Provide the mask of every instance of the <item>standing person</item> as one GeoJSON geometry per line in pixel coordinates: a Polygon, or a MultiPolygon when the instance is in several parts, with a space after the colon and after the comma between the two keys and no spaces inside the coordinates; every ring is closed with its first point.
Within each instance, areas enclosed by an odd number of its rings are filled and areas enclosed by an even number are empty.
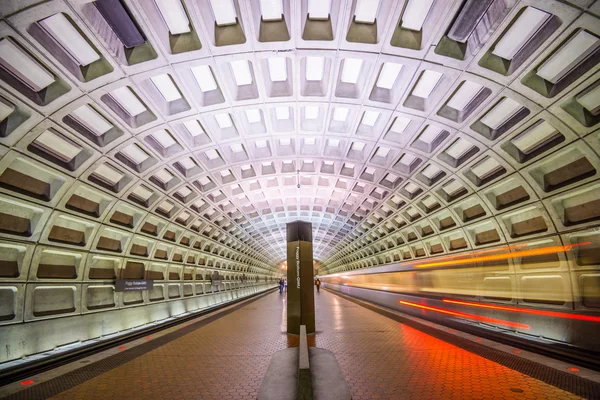
{"type": "Polygon", "coordinates": [[[321,283],[319,278],[317,278],[315,283],[317,290],[318,293],[320,291],[320,287],[321,283]]]}
{"type": "Polygon", "coordinates": [[[284,286],[284,282],[283,278],[280,278],[279,283],[279,287],[280,295],[283,291],[284,286]]]}
{"type": "Polygon", "coordinates": [[[284,280],[284,284],[285,290],[287,293],[287,288],[288,284],[287,280],[288,279],[284,280]]]}

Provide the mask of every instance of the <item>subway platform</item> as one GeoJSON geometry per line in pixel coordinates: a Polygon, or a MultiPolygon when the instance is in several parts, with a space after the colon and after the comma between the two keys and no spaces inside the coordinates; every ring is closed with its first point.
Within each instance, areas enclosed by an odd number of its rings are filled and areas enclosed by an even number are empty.
{"type": "MultiPolygon", "coordinates": [[[[495,343],[415,318],[398,314],[397,318],[380,314],[376,306],[349,299],[323,289],[315,297],[317,334],[309,337],[309,345],[327,349],[335,354],[355,399],[569,399],[592,398],[598,394],[600,374],[495,343]]],[[[15,399],[220,399],[255,399],[273,352],[298,345],[298,337],[286,334],[286,296],[276,291],[254,297],[157,333],[0,388],[0,398],[15,399]]]]}

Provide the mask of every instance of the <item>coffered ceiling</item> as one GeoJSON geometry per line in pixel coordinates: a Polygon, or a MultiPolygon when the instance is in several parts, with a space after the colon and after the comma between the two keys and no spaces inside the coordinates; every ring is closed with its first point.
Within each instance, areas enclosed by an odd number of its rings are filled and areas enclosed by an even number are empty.
{"type": "Polygon", "coordinates": [[[208,253],[224,266],[243,265],[254,271],[271,272],[285,256],[285,223],[300,219],[313,224],[314,254],[330,271],[358,268],[521,241],[555,243],[565,232],[588,232],[600,217],[594,205],[598,198],[600,74],[599,67],[600,2],[536,0],[97,0],[5,0],[0,6],[3,18],[0,22],[0,213],[5,216],[0,235],[6,239],[130,255],[132,245],[189,247],[198,238],[197,254],[208,253]],[[123,245],[110,251],[98,243],[104,238],[123,245]]]}

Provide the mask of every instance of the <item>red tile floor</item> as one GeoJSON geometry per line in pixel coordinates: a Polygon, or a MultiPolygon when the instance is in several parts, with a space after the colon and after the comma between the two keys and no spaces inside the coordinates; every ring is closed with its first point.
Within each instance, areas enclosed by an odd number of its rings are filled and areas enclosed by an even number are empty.
{"type": "MultiPolygon", "coordinates": [[[[323,290],[316,295],[317,333],[314,343],[335,353],[352,391],[354,399],[574,399],[579,397],[466,351],[371,311],[323,290]]],[[[289,338],[285,332],[286,309],[285,297],[276,292],[249,304],[244,307],[69,390],[60,393],[54,399],[219,399],[255,399],[272,354],[276,351],[297,344],[296,338],[289,338]]]]}

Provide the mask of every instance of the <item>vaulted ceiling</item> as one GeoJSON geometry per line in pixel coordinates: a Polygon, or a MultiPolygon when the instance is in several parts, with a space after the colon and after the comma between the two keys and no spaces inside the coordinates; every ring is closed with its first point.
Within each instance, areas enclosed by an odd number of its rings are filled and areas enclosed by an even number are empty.
{"type": "Polygon", "coordinates": [[[190,237],[199,237],[198,253],[209,251],[225,264],[241,263],[261,272],[271,270],[285,257],[285,223],[298,219],[313,222],[314,256],[332,271],[468,250],[523,240],[554,243],[564,231],[585,230],[598,222],[599,214],[591,209],[600,192],[598,177],[600,142],[598,138],[600,2],[537,0],[123,0],[5,0],[0,6],[0,156],[0,213],[18,217],[4,224],[26,224],[28,229],[2,226],[1,237],[104,252],[99,240],[123,243],[121,253],[133,246],[189,246],[190,237]]]}

